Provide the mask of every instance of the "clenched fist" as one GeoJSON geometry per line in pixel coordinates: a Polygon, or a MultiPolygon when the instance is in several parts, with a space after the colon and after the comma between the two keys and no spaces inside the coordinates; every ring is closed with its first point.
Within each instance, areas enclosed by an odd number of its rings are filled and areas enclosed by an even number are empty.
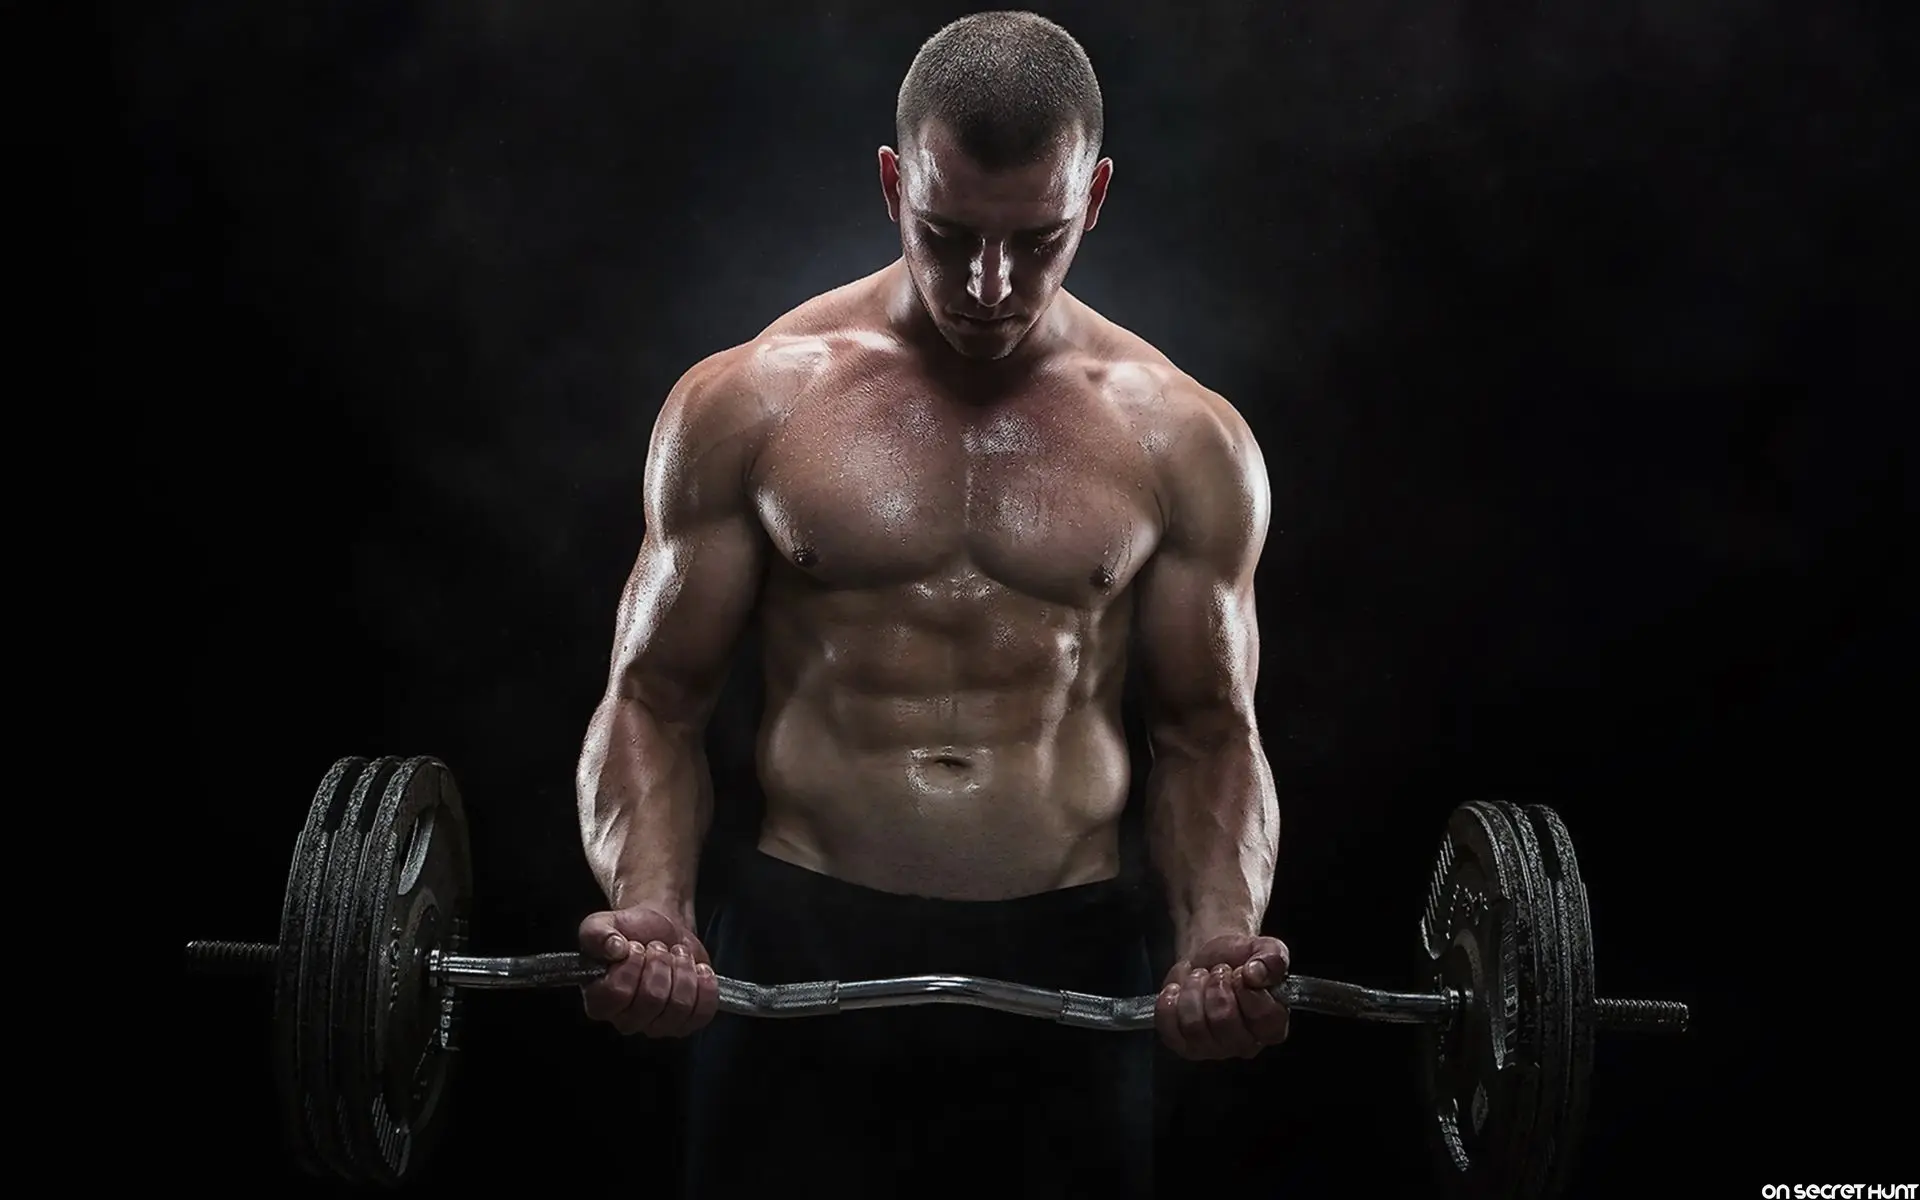
{"type": "Polygon", "coordinates": [[[684,1037],[706,1026],[719,1007],[717,981],[705,948],[691,930],[669,916],[646,906],[592,914],[583,921],[578,934],[581,953],[610,964],[603,978],[581,987],[587,1017],[608,1022],[623,1034],[663,1038],[684,1037]]]}
{"type": "Polygon", "coordinates": [[[1289,1009],[1267,990],[1285,979],[1291,966],[1288,948],[1276,938],[1233,935],[1209,940],[1189,959],[1175,964],[1168,974],[1156,1005],[1156,1026],[1164,1043],[1176,1054],[1189,1059],[1253,1058],[1264,1048],[1284,1042],[1289,1030],[1289,1009]]]}

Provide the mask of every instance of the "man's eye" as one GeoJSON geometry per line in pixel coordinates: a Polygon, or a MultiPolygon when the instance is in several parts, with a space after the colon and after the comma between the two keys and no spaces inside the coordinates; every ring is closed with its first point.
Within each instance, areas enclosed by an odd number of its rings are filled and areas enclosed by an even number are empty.
{"type": "Polygon", "coordinates": [[[930,225],[923,226],[928,236],[935,240],[942,241],[951,241],[955,239],[956,235],[950,231],[930,225]]]}

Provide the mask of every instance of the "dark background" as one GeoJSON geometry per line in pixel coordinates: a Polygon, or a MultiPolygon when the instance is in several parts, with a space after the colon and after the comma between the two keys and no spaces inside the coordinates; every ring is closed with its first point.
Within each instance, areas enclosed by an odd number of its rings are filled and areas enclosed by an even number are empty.
{"type": "MultiPolygon", "coordinates": [[[[1602,991],[1690,1001],[1690,1037],[1601,1043],[1582,1196],[1618,1195],[1674,1177],[1732,1185],[1895,1176],[1913,1109],[1896,1062],[1912,1048],[1901,1008],[1846,1008],[1899,978],[1912,938],[1893,939],[1902,802],[1891,584],[1910,499],[1887,412],[1909,379],[1893,314],[1896,132],[1912,115],[1881,32],[1847,7],[1687,0],[1554,14],[1530,4],[1044,5],[1083,41],[1104,81],[1114,188],[1069,286],[1241,407],[1264,445],[1275,497],[1262,573],[1260,712],[1286,821],[1271,922],[1302,972],[1393,987],[1409,981],[1427,869],[1452,806],[1489,794],[1555,804],[1574,831],[1592,897],[1602,991]]],[[[562,950],[598,897],[578,848],[570,772],[607,664],[615,600],[641,536],[640,473],[657,403],[684,368],[898,252],[874,174],[898,82],[918,44],[962,5],[853,3],[780,9],[714,0],[696,5],[365,3],[125,7],[109,27],[121,125],[97,251],[113,349],[94,365],[145,408],[157,476],[137,515],[154,534],[170,612],[155,667],[188,846],[171,864],[164,937],[273,937],[290,845],[320,774],[342,754],[436,754],[454,767],[471,813],[479,949],[562,950]]],[[[1181,1086],[1162,1155],[1167,1184],[1262,1193],[1420,1195],[1425,1162],[1408,1031],[1302,1016],[1287,1048],[1181,1086]]],[[[440,1178],[459,1187],[565,1172],[597,1192],[671,1177],[671,1046],[620,1047],[564,990],[472,998],[458,1120],[440,1178]]],[[[146,1168],[171,1183],[292,1187],[275,1148],[264,989],[193,978],[160,1068],[187,1149],[146,1168]]],[[[713,733],[723,790],[744,787],[753,689],[734,688],[713,733]]]]}

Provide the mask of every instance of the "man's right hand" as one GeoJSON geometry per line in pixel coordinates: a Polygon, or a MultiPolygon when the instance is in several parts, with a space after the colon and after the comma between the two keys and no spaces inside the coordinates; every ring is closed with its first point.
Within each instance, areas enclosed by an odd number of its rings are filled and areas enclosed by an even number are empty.
{"type": "Polygon", "coordinates": [[[582,954],[610,964],[603,978],[581,987],[587,1017],[610,1023],[622,1033],[658,1037],[684,1037],[706,1026],[718,1009],[717,979],[704,946],[686,926],[650,907],[640,906],[596,913],[583,920],[578,936],[582,954]]]}

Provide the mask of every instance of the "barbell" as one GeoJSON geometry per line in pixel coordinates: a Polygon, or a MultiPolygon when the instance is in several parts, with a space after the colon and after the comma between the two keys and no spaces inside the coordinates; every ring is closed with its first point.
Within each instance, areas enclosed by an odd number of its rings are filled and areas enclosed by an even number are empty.
{"type": "MultiPolygon", "coordinates": [[[[352,1183],[398,1187],[417,1175],[445,1134],[463,991],[574,986],[600,977],[605,964],[574,952],[503,957],[467,954],[472,875],[465,809],[452,772],[436,758],[345,758],[325,773],[296,841],[275,943],[196,941],[187,946],[192,965],[270,972],[274,982],[273,1070],[289,1151],[308,1173],[352,1183]]],[[[1422,1084],[1438,1171],[1451,1195],[1543,1199],[1565,1190],[1584,1122],[1597,1031],[1682,1032],[1690,1014],[1683,1003],[1596,998],[1587,897],[1567,828],[1550,807],[1474,800],[1456,808],[1447,820],[1419,922],[1420,991],[1389,991],[1295,974],[1270,989],[1294,1011],[1421,1026],[1422,1084]]],[[[811,1017],[876,1008],[932,1004],[969,1005],[1118,1033],[1153,1029],[1155,996],[1103,997],[958,974],[765,985],[720,977],[719,1012],[744,1017],[811,1017]]]]}

